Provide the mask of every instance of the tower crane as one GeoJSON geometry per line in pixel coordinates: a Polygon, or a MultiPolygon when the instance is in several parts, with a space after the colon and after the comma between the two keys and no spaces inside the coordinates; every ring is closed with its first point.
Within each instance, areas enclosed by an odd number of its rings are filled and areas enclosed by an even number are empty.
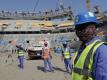
{"type": "Polygon", "coordinates": [[[35,11],[37,6],[39,2],[39,0],[37,0],[35,6],[34,5],[34,10],[32,11],[35,11]]]}
{"type": "Polygon", "coordinates": [[[90,11],[90,0],[86,0],[86,3],[87,11],[90,11]]]}
{"type": "Polygon", "coordinates": [[[59,4],[61,9],[64,10],[64,5],[63,0],[59,0],[59,4]]]}
{"type": "Polygon", "coordinates": [[[94,6],[94,13],[97,14],[100,12],[99,7],[100,6],[94,6]]]}
{"type": "Polygon", "coordinates": [[[59,8],[65,13],[67,12],[68,18],[68,20],[72,20],[73,18],[73,12],[71,11],[71,7],[69,5],[68,8],[65,8],[64,5],[64,0],[58,0],[58,4],[57,5],[59,4],[59,8]],[[66,9],[70,10],[69,11],[68,13],[66,9]]]}

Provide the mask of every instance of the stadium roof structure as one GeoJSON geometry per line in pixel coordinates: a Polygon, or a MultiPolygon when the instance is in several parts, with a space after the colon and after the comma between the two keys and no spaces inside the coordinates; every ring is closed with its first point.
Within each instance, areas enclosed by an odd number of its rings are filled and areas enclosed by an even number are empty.
{"type": "Polygon", "coordinates": [[[36,12],[22,12],[14,11],[16,12],[2,11],[4,10],[0,11],[0,19],[3,20],[3,19],[6,20],[4,19],[8,20],[6,19],[13,20],[11,19],[16,20],[49,20],[62,18],[66,17],[70,17],[72,20],[73,15],[73,11],[72,13],[71,8],[68,7],[68,8],[59,9],[53,10],[42,12],[34,13],[36,12]]]}
{"type": "Polygon", "coordinates": [[[66,21],[62,22],[57,26],[61,27],[65,27],[74,25],[74,22],[72,21],[66,21]]]}

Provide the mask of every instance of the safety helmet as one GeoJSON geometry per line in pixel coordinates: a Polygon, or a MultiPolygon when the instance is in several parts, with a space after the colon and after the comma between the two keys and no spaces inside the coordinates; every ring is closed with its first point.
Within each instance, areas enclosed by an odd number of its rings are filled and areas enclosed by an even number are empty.
{"type": "Polygon", "coordinates": [[[75,16],[75,26],[77,26],[81,24],[93,22],[92,23],[98,24],[99,23],[96,16],[95,17],[94,13],[90,12],[86,12],[82,13],[79,13],[79,14],[75,16]]]}

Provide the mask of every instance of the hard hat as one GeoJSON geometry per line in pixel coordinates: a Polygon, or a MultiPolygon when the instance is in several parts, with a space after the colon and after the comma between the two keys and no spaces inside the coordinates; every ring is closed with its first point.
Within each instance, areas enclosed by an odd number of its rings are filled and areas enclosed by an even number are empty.
{"type": "Polygon", "coordinates": [[[94,13],[90,12],[86,12],[82,13],[79,13],[79,14],[75,16],[75,26],[77,26],[81,24],[93,22],[92,23],[98,24],[99,23],[96,16],[95,17],[94,13]]]}

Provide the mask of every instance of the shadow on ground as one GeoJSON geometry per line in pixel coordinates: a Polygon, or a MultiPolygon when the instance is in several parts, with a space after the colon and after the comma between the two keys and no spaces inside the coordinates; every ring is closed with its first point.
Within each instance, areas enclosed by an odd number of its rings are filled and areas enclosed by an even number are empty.
{"type": "Polygon", "coordinates": [[[44,60],[40,57],[35,57],[37,58],[33,57],[35,58],[29,58],[26,60],[44,60]]]}
{"type": "MultiPolygon", "coordinates": [[[[55,72],[57,69],[57,71],[66,72],[66,71],[62,69],[57,67],[53,67],[55,72]]],[[[43,71],[44,71],[44,67],[40,66],[37,66],[37,69],[43,71]]]]}

